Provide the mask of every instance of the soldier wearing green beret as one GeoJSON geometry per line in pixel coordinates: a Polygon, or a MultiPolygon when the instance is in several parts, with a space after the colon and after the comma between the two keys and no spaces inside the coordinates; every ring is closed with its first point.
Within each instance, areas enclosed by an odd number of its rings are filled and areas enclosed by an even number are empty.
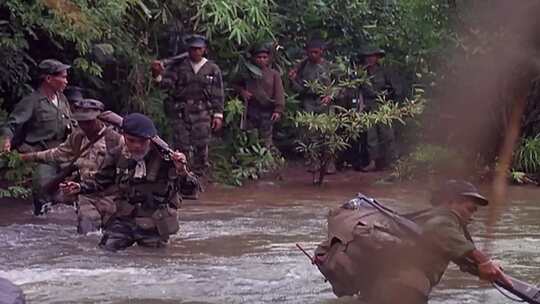
{"type": "MultiPolygon", "coordinates": [[[[71,110],[63,91],[66,87],[68,82],[67,77],[70,66],[53,59],[42,60],[38,66],[40,83],[37,90],[22,99],[8,116],[6,123],[1,132],[3,140],[2,151],[9,151],[14,148],[21,152],[31,152],[42,151],[57,146],[64,141],[72,129],[71,110]]],[[[42,206],[46,204],[50,199],[47,194],[43,192],[43,187],[57,172],[58,168],[50,164],[39,164],[33,175],[33,186],[34,214],[38,215],[43,213],[42,206]]]]}

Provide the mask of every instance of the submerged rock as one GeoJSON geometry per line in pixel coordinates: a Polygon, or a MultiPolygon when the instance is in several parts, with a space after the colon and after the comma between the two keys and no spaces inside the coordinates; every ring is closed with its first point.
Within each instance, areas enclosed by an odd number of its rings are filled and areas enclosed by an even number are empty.
{"type": "Polygon", "coordinates": [[[25,304],[25,299],[22,290],[11,282],[5,279],[0,278],[0,304],[25,304]]]}

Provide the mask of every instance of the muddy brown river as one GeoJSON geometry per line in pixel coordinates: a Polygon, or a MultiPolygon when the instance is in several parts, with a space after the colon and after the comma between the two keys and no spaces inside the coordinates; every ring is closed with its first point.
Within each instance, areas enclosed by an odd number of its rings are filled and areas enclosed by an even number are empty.
{"type": "MultiPolygon", "coordinates": [[[[98,249],[99,233],[84,236],[76,234],[72,208],[65,206],[56,207],[53,212],[42,218],[32,217],[29,204],[0,202],[0,276],[13,281],[24,290],[28,303],[254,303],[357,303],[355,299],[337,299],[318,271],[294,245],[298,242],[311,252],[325,236],[325,217],[329,209],[353,197],[356,192],[362,191],[377,198],[389,206],[401,211],[415,211],[426,207],[427,193],[417,186],[362,181],[362,176],[344,176],[339,182],[331,179],[321,188],[311,186],[308,182],[291,180],[284,184],[277,182],[262,182],[238,189],[213,189],[204,193],[200,201],[188,201],[183,205],[181,220],[181,232],[173,238],[168,248],[159,250],[134,247],[120,253],[109,253],[98,249]]],[[[535,284],[540,281],[540,258],[538,254],[540,243],[540,189],[525,187],[511,187],[507,205],[495,227],[493,235],[487,236],[485,225],[487,210],[480,211],[471,229],[480,248],[489,242],[492,254],[501,261],[507,272],[521,279],[535,284]]],[[[459,271],[453,265],[432,295],[430,303],[512,303],[489,285],[459,271]]]]}

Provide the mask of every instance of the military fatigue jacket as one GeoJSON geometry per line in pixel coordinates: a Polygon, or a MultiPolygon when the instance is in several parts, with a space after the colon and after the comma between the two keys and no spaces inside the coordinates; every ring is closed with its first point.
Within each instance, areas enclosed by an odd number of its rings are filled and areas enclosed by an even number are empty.
{"type": "Polygon", "coordinates": [[[95,179],[81,182],[81,194],[85,194],[103,190],[112,186],[116,186],[120,203],[117,216],[136,217],[151,217],[154,211],[163,206],[174,208],[180,208],[181,194],[194,195],[199,189],[198,179],[190,174],[183,176],[178,176],[172,162],[164,160],[158,151],[153,147],[144,159],[138,162],[130,157],[125,144],[107,153],[102,166],[95,175],[95,179]]]}
{"type": "Polygon", "coordinates": [[[165,101],[169,104],[167,110],[172,110],[176,111],[181,110],[188,102],[195,103],[203,102],[208,104],[209,109],[215,114],[222,114],[224,105],[224,92],[221,72],[218,66],[211,61],[207,61],[195,75],[190,59],[186,59],[166,70],[162,81],[161,86],[169,90],[171,96],[165,101]]]}
{"type": "Polygon", "coordinates": [[[369,111],[371,109],[375,106],[378,95],[386,91],[387,98],[391,99],[396,102],[402,101],[404,97],[404,90],[402,82],[399,79],[396,74],[391,72],[383,66],[377,64],[366,69],[370,79],[371,85],[365,85],[361,89],[365,105],[369,111]]]}
{"type": "Polygon", "coordinates": [[[284,91],[283,84],[279,72],[271,68],[266,68],[261,70],[262,74],[262,78],[255,78],[251,76],[251,74],[244,76],[238,81],[240,87],[252,93],[253,95],[250,101],[250,105],[254,103],[255,105],[264,110],[268,110],[279,113],[283,113],[285,105],[284,91]]]}
{"type": "Polygon", "coordinates": [[[65,96],[61,93],[58,94],[58,106],[55,105],[44,95],[38,90],[32,93],[21,100],[7,118],[7,122],[2,131],[2,135],[11,139],[15,136],[21,136],[21,141],[32,146],[39,146],[38,150],[43,150],[54,146],[49,143],[55,141],[61,142],[65,140],[70,128],[72,127],[71,112],[69,105],[65,96]]]}
{"type": "Polygon", "coordinates": [[[400,262],[401,266],[396,269],[396,276],[403,285],[417,289],[427,295],[434,286],[438,284],[448,266],[449,262],[463,257],[467,254],[475,249],[475,245],[466,237],[467,232],[464,224],[458,214],[447,208],[438,207],[417,216],[414,221],[422,227],[423,231],[423,239],[424,243],[419,245],[416,249],[411,252],[404,254],[400,262]]]}
{"type": "Polygon", "coordinates": [[[321,97],[312,90],[306,86],[306,81],[314,81],[316,80],[325,85],[331,84],[332,78],[331,72],[332,68],[332,64],[325,60],[322,63],[318,64],[313,63],[308,60],[305,61],[296,66],[297,72],[297,78],[291,81],[292,87],[296,92],[300,94],[300,99],[306,98],[321,97]]]}
{"type": "MultiPolygon", "coordinates": [[[[113,129],[104,126],[99,133],[104,132],[104,136],[102,137],[84,152],[80,156],[74,164],[78,168],[81,181],[93,179],[96,172],[102,166],[106,153],[120,146],[123,142],[123,137],[113,129]]],[[[76,129],[73,133],[68,136],[67,140],[58,146],[58,147],[38,152],[32,154],[32,158],[38,161],[58,163],[70,163],[76,155],[80,152],[82,148],[89,144],[90,141],[81,129],[76,129]]]]}

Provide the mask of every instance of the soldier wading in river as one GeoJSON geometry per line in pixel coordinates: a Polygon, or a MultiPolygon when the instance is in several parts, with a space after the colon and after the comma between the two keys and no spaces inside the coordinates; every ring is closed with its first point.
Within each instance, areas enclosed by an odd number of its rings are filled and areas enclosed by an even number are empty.
{"type": "Polygon", "coordinates": [[[74,182],[68,182],[61,187],[68,194],[87,194],[102,190],[111,186],[115,186],[118,192],[116,196],[117,211],[105,226],[105,231],[100,245],[108,250],[122,250],[136,243],[142,246],[153,247],[160,247],[165,245],[171,235],[176,233],[179,228],[177,210],[180,206],[182,194],[193,195],[199,190],[199,185],[196,177],[187,170],[185,155],[179,152],[174,152],[169,155],[163,155],[150,140],[158,135],[154,123],[147,117],[138,113],[128,114],[123,120],[121,129],[125,143],[113,150],[108,152],[103,165],[95,176],[95,180],[78,183],[74,182]]]}
{"type": "MultiPolygon", "coordinates": [[[[107,128],[98,118],[104,109],[104,105],[100,101],[91,99],[82,99],[72,104],[73,112],[73,118],[78,122],[78,127],[69,136],[65,142],[54,148],[43,151],[21,154],[22,160],[35,161],[45,163],[53,163],[59,165],[64,165],[72,162],[76,170],[67,168],[63,170],[71,170],[76,172],[74,179],[82,182],[86,182],[93,179],[96,172],[102,166],[106,153],[117,148],[123,141],[121,135],[111,128],[107,128]]],[[[66,197],[60,192],[55,195],[55,201],[63,203],[77,202],[77,232],[84,234],[99,229],[114,213],[116,208],[111,194],[103,193],[66,197]]]]}
{"type": "MultiPolygon", "coordinates": [[[[68,71],[70,66],[53,59],[45,59],[38,65],[39,79],[40,83],[38,89],[24,98],[18,103],[8,117],[2,132],[2,151],[7,152],[13,148],[23,153],[41,151],[55,147],[64,141],[72,129],[71,112],[69,104],[63,92],[67,85],[68,71]]],[[[59,168],[53,164],[41,163],[36,168],[32,177],[32,188],[34,208],[34,215],[44,214],[44,207],[51,201],[51,197],[43,191],[45,186],[56,174],[59,168]]]]}
{"type": "Polygon", "coordinates": [[[440,281],[450,262],[454,262],[467,271],[473,266],[479,278],[492,282],[498,281],[506,286],[513,286],[510,278],[505,275],[499,265],[493,261],[473,243],[467,228],[478,208],[488,204],[488,200],[479,193],[475,186],[463,181],[450,180],[443,184],[441,188],[432,194],[432,208],[407,217],[398,216],[371,199],[361,196],[330,212],[328,220],[328,239],[319,245],[315,252],[314,262],[332,285],[335,294],[341,296],[359,294],[371,304],[426,304],[432,290],[440,281]],[[414,227],[415,232],[402,226],[414,227]]]}

